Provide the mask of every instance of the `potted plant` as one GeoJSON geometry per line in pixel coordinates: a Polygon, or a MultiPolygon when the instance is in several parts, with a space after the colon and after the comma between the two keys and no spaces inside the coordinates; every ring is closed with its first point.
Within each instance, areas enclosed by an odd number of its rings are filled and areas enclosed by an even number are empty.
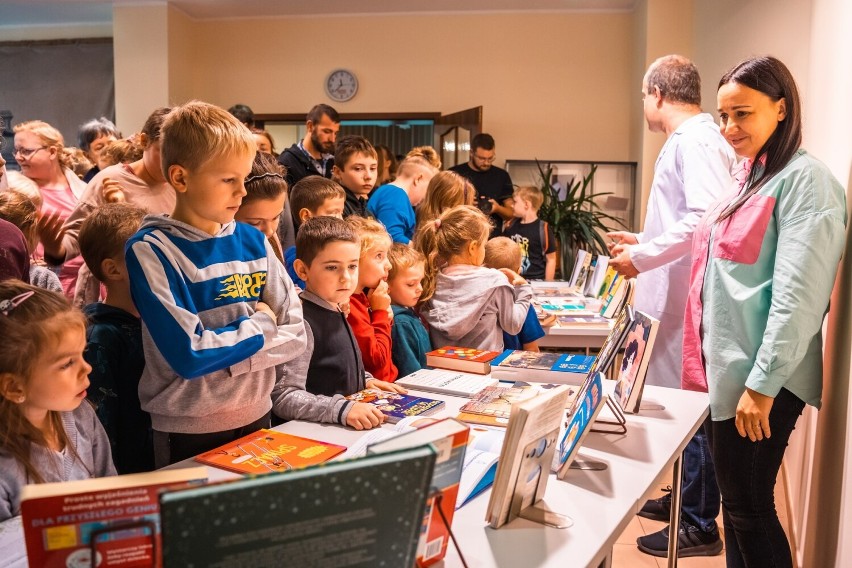
{"type": "Polygon", "coordinates": [[[562,278],[567,279],[574,264],[574,260],[579,249],[584,249],[595,254],[609,254],[603,235],[617,225],[625,227],[620,220],[604,212],[599,206],[596,200],[613,192],[592,193],[590,187],[598,166],[592,164],[589,173],[583,178],[574,182],[567,187],[564,199],[560,199],[558,190],[553,187],[552,180],[553,167],[548,165],[546,169],[536,159],[536,163],[541,179],[541,189],[543,196],[543,203],[538,216],[551,225],[558,243],[562,278]]]}

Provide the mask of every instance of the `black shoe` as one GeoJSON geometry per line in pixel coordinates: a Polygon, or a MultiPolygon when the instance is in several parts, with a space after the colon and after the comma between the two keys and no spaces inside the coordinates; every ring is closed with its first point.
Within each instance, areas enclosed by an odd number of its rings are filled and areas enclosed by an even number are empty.
{"type": "MultiPolygon", "coordinates": [[[[711,556],[718,555],[724,548],[717,528],[710,532],[706,532],[685,522],[682,522],[678,534],[678,557],[711,556]]],[[[645,553],[658,557],[667,557],[669,540],[669,526],[655,533],[637,538],[638,549],[645,553]]]]}
{"type": "Polygon", "coordinates": [[[654,499],[648,500],[643,506],[637,514],[642,517],[658,521],[668,522],[670,518],[671,504],[672,502],[671,487],[668,487],[662,491],[668,492],[661,497],[654,499]]]}

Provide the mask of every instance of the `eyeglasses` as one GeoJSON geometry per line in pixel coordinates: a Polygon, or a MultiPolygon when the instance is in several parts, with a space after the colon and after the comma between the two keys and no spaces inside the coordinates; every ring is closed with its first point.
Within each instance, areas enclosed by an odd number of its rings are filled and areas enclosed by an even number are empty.
{"type": "Polygon", "coordinates": [[[34,154],[43,149],[46,149],[46,147],[41,147],[32,149],[15,147],[13,153],[15,157],[19,156],[25,159],[31,158],[34,154]]]}

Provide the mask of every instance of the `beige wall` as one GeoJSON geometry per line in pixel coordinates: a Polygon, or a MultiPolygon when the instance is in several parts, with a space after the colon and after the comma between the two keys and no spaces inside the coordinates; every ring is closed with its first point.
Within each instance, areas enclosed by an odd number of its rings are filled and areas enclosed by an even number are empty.
{"type": "Polygon", "coordinates": [[[116,6],[113,11],[116,113],[116,125],[122,131],[130,133],[140,130],[151,111],[168,103],[169,97],[169,54],[168,25],[170,10],[165,4],[153,5],[128,5],[116,6]]]}
{"type": "MultiPolygon", "coordinates": [[[[484,128],[497,138],[499,159],[514,158],[630,160],[630,108],[638,88],[631,82],[632,15],[628,13],[559,13],[542,15],[508,14],[294,18],[228,21],[181,22],[180,27],[195,39],[190,62],[178,74],[174,57],[169,53],[170,96],[175,103],[194,96],[227,107],[237,102],[248,104],[258,113],[303,113],[317,102],[329,102],[323,90],[324,77],[334,68],[347,67],[358,75],[361,90],[351,102],[333,105],[341,112],[453,112],[482,104],[484,108],[484,128]],[[193,73],[193,78],[176,85],[176,75],[193,73]]],[[[169,13],[169,36],[173,46],[177,31],[172,26],[175,16],[169,13]]]]}

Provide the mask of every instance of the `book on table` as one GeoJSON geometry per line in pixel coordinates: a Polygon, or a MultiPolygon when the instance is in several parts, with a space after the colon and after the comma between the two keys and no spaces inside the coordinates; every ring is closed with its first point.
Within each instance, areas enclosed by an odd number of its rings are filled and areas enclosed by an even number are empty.
{"type": "Polygon", "coordinates": [[[346,447],[339,445],[298,436],[268,429],[264,429],[194,457],[198,462],[237,473],[253,475],[285,471],[301,468],[325,462],[345,451],[346,447]]]}
{"type": "Polygon", "coordinates": [[[569,386],[561,385],[540,395],[513,405],[495,476],[494,486],[491,492],[486,517],[488,524],[494,528],[499,528],[519,515],[530,519],[537,503],[542,499],[546,486],[569,391],[569,386]]]}
{"type": "Polygon", "coordinates": [[[594,296],[598,298],[604,298],[609,290],[612,283],[615,279],[618,274],[612,266],[608,266],[606,272],[602,281],[599,287],[595,292],[594,296]]]}
{"type": "Polygon", "coordinates": [[[365,389],[344,398],[354,401],[373,405],[385,415],[386,422],[393,424],[404,418],[412,416],[425,416],[433,414],[444,407],[444,401],[374,389],[365,389]]]}
{"type": "Polygon", "coordinates": [[[465,454],[465,462],[459,486],[459,491],[455,507],[457,509],[468,503],[493,484],[505,434],[505,429],[486,428],[474,425],[470,431],[470,436],[465,454]]]}
{"type": "Polygon", "coordinates": [[[446,346],[426,353],[426,364],[431,367],[480,374],[488,374],[490,370],[490,361],[499,355],[500,351],[490,351],[454,346],[446,346]]]}
{"type": "Polygon", "coordinates": [[[207,480],[207,469],[200,467],[167,470],[66,482],[25,485],[21,495],[21,518],[29,565],[40,567],[66,567],[89,566],[110,567],[140,567],[161,566],[160,511],[158,497],[161,490],[207,480]]]}
{"type": "Polygon", "coordinates": [[[557,320],[561,326],[568,327],[574,327],[588,329],[594,329],[609,330],[612,320],[599,315],[580,316],[574,315],[557,316],[557,320]]]}
{"type": "Polygon", "coordinates": [[[436,452],[435,467],[431,483],[432,493],[427,500],[416,556],[417,567],[429,566],[444,558],[450,538],[452,522],[465,460],[465,454],[470,430],[468,426],[451,418],[447,418],[367,447],[367,454],[378,454],[430,444],[436,452]]]}
{"type": "Polygon", "coordinates": [[[467,397],[489,386],[496,385],[499,381],[489,376],[442,369],[429,369],[423,368],[396,380],[395,384],[411,389],[442,394],[467,397]]]}
{"type": "Polygon", "coordinates": [[[659,324],[659,320],[639,311],[635,311],[635,319],[624,339],[625,348],[615,385],[614,396],[623,410],[628,413],[638,413],[648,365],[651,356],[659,324]]]}
{"type": "Polygon", "coordinates": [[[635,320],[634,311],[632,307],[627,303],[619,314],[597,354],[595,362],[589,372],[601,372],[608,375],[609,369],[614,361],[616,355],[621,347],[628,332],[635,320]]]}
{"type": "Polygon", "coordinates": [[[605,255],[599,255],[595,258],[594,267],[587,279],[586,284],[582,292],[584,296],[597,297],[599,290],[608,270],[609,257],[605,255]]]}
{"type": "Polygon", "coordinates": [[[222,483],[162,494],[160,500],[163,541],[163,558],[166,567],[206,566],[210,567],[255,566],[413,566],[426,503],[434,471],[435,453],[429,445],[416,448],[316,466],[279,474],[246,477],[222,483]]]}
{"type": "Polygon", "coordinates": [[[548,390],[557,387],[553,384],[535,385],[519,381],[511,385],[488,387],[473,395],[470,400],[460,407],[460,412],[466,414],[472,414],[503,419],[502,423],[503,427],[508,424],[512,404],[534,397],[544,390],[548,390]]]}
{"type": "MultiPolygon", "coordinates": [[[[572,268],[571,276],[568,282],[568,286],[572,293],[576,293],[578,287],[577,285],[582,271],[588,260],[589,264],[591,260],[591,253],[583,249],[580,249],[576,252],[574,265],[572,268]]],[[[583,278],[583,282],[585,282],[585,275],[583,278]]]]}
{"type": "Polygon", "coordinates": [[[492,362],[492,377],[502,380],[538,381],[577,385],[581,383],[588,373],[595,360],[595,356],[574,354],[546,352],[533,352],[517,350],[507,350],[492,362]]]}
{"type": "Polygon", "coordinates": [[[557,474],[557,478],[561,480],[565,479],[572,463],[575,459],[584,439],[604,405],[606,397],[603,393],[603,373],[596,372],[590,375],[590,380],[578,394],[570,410],[569,417],[559,432],[559,441],[551,465],[551,470],[557,474]]]}

